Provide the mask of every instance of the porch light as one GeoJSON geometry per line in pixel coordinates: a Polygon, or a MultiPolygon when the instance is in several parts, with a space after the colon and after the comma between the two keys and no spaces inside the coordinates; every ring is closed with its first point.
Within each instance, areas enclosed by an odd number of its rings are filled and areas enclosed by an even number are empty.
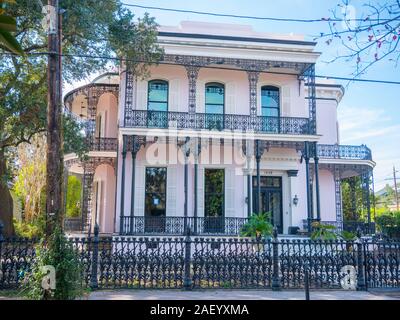
{"type": "Polygon", "coordinates": [[[294,199],[293,197],[293,203],[295,207],[296,205],[297,207],[298,203],[299,200],[297,195],[295,195],[294,199]]]}

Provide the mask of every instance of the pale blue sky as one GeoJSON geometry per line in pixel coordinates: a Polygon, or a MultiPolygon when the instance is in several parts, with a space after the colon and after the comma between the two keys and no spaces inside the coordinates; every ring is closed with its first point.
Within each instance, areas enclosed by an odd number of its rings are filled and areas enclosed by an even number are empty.
{"type": "MultiPolygon", "coordinates": [[[[386,183],[385,179],[391,177],[392,166],[396,165],[400,171],[400,113],[398,95],[400,86],[368,83],[353,83],[346,89],[346,94],[339,107],[339,114],[341,133],[341,143],[354,145],[367,144],[372,150],[377,166],[374,172],[376,189],[380,188],[386,183]]],[[[322,1],[308,0],[282,0],[278,1],[264,0],[208,0],[194,1],[172,0],[123,0],[123,2],[142,5],[184,9],[243,15],[295,18],[320,18],[329,16],[329,10],[335,7],[341,0],[326,0],[322,1]]],[[[267,32],[305,34],[308,40],[312,40],[314,35],[328,31],[326,23],[314,23],[310,24],[275,22],[216,17],[182,13],[177,13],[153,10],[147,10],[162,25],[176,25],[183,20],[221,22],[244,24],[251,24],[256,31],[267,32]]],[[[353,70],[354,64],[346,62],[336,62],[332,64],[324,64],[323,62],[336,53],[336,48],[328,47],[322,40],[316,50],[324,53],[317,65],[317,74],[349,77],[353,70]]],[[[385,62],[372,67],[364,77],[374,79],[382,79],[396,81],[400,81],[399,70],[390,62],[385,62]]],[[[130,8],[136,15],[141,16],[146,10],[135,8],[130,8]]],[[[360,15],[362,10],[359,5],[356,9],[356,14],[360,15]]],[[[365,1],[354,1],[354,4],[361,4],[365,1]]]]}

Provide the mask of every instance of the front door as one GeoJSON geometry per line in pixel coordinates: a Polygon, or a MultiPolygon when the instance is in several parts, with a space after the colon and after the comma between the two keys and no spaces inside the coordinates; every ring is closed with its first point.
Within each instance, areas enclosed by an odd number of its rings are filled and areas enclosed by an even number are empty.
{"type": "Polygon", "coordinates": [[[167,168],[157,167],[147,167],[146,170],[145,197],[145,232],[149,232],[158,233],[165,231],[166,217],[166,190],[167,168]]]}
{"type": "MultiPolygon", "coordinates": [[[[261,193],[260,194],[260,211],[263,213],[269,212],[271,216],[271,223],[277,227],[279,233],[283,233],[283,227],[282,204],[282,179],[279,177],[261,177],[260,180],[261,193]]],[[[256,209],[256,203],[255,203],[257,192],[257,182],[256,177],[253,177],[253,211],[257,210],[256,209]]]]}

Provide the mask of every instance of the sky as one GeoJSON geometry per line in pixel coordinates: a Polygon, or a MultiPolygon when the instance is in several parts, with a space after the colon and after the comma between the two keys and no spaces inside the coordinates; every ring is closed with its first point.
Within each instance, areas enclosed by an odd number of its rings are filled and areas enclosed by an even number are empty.
{"type": "MultiPolygon", "coordinates": [[[[400,171],[400,112],[398,94],[400,90],[400,85],[395,85],[367,83],[352,83],[336,81],[346,87],[346,93],[338,108],[338,116],[340,124],[340,134],[341,144],[357,145],[365,144],[372,149],[373,158],[377,165],[374,171],[375,191],[393,181],[386,180],[393,177],[393,165],[400,171]]],[[[341,0],[281,0],[277,1],[265,0],[208,0],[194,1],[172,0],[121,0],[122,2],[141,5],[241,15],[310,19],[318,19],[331,16],[329,11],[337,6],[341,0]]],[[[148,11],[151,16],[155,17],[158,24],[174,26],[185,20],[196,21],[232,23],[251,25],[255,31],[275,33],[287,33],[304,34],[307,40],[313,41],[315,35],[328,31],[326,22],[319,23],[277,22],[219,17],[134,8],[130,8],[138,18],[148,11]]],[[[351,77],[354,70],[355,62],[338,61],[331,63],[325,63],[337,53],[338,48],[326,45],[324,41],[319,41],[316,51],[322,52],[316,70],[316,74],[343,77],[351,77]]],[[[400,81],[400,65],[397,69],[393,62],[384,61],[370,68],[362,78],[400,81]]],[[[367,1],[361,0],[351,2],[355,7],[355,14],[359,16],[366,10],[361,5],[367,1]]]]}

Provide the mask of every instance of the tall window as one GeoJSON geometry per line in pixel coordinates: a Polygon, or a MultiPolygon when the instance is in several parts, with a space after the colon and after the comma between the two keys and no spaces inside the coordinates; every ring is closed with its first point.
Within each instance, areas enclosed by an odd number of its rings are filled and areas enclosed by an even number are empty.
{"type": "Polygon", "coordinates": [[[166,212],[166,190],[167,168],[155,167],[147,167],[146,170],[145,193],[145,216],[150,217],[156,217],[165,216],[166,212]]]}
{"type": "Polygon", "coordinates": [[[224,169],[205,169],[205,195],[204,199],[205,217],[224,217],[224,186],[225,182],[224,175],[224,169]]]}
{"type": "Polygon", "coordinates": [[[168,82],[163,80],[153,80],[148,82],[148,110],[153,111],[168,111],[168,82]]]}
{"type": "Polygon", "coordinates": [[[225,97],[225,88],[223,84],[217,83],[207,83],[205,87],[205,102],[206,124],[206,128],[213,129],[222,130],[224,126],[225,97]]]}
{"type": "Polygon", "coordinates": [[[279,117],[280,115],[280,97],[279,88],[272,86],[263,86],[261,89],[261,115],[264,116],[275,117],[279,117]]]}

